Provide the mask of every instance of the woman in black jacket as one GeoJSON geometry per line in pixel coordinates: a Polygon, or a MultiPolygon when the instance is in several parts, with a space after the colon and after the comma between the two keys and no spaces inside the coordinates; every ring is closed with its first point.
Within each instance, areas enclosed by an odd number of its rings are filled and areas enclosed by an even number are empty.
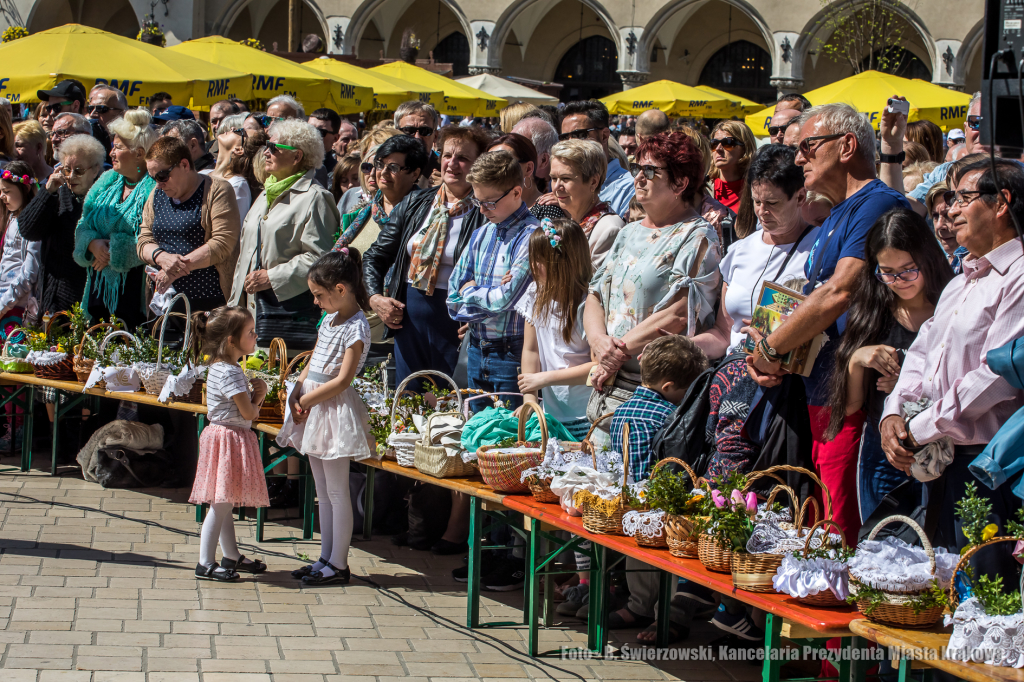
{"type": "Polygon", "coordinates": [[[48,178],[45,187],[23,210],[19,216],[19,231],[26,240],[42,242],[40,284],[42,289],[40,311],[52,313],[69,309],[73,303],[81,301],[85,288],[86,270],[73,260],[76,226],[82,214],[84,198],[101,172],[105,151],[101,143],[91,136],[80,134],[68,138],[60,147],[60,164],[48,178]]]}
{"type": "Polygon", "coordinates": [[[454,372],[459,354],[458,324],[451,319],[446,304],[448,276],[469,241],[473,231],[487,222],[471,202],[472,188],[466,179],[473,162],[487,147],[489,139],[481,129],[449,126],[440,131],[442,185],[410,194],[394,208],[376,240],[364,257],[364,274],[372,308],[388,328],[384,338],[394,338],[396,353],[396,380],[400,382],[414,372],[431,369],[450,375],[454,372]],[[447,216],[443,237],[437,242],[436,251],[440,252],[439,271],[433,290],[409,287],[410,251],[416,249],[429,229],[438,227],[437,218],[447,216]]]}

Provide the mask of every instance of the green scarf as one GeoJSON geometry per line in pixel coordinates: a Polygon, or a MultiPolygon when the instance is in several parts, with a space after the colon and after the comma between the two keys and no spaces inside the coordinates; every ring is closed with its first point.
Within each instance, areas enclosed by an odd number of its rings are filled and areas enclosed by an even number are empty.
{"type": "Polygon", "coordinates": [[[269,176],[265,182],[264,185],[268,209],[270,208],[279,196],[290,189],[299,179],[305,175],[305,172],[299,172],[281,180],[276,180],[273,176],[269,176]]]}

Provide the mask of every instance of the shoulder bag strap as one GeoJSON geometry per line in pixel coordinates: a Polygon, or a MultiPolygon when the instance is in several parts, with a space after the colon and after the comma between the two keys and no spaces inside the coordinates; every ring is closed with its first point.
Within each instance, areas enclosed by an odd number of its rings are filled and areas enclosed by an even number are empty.
{"type": "Polygon", "coordinates": [[[816,227],[812,225],[808,225],[796,241],[791,249],[787,254],[782,264],[774,278],[771,281],[778,283],[779,278],[781,277],[790,261],[805,237],[816,227]]]}

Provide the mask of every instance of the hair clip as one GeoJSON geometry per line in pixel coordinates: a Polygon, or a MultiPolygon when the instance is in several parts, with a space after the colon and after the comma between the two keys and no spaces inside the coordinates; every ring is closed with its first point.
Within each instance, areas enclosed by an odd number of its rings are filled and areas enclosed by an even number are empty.
{"type": "Polygon", "coordinates": [[[5,169],[0,175],[0,179],[7,181],[26,185],[30,185],[35,183],[34,179],[27,175],[17,176],[13,174],[10,170],[5,169]]]}
{"type": "Polygon", "coordinates": [[[340,250],[340,252],[346,255],[350,254],[349,253],[349,251],[348,247],[342,247],[340,250]]]}
{"type": "Polygon", "coordinates": [[[557,250],[560,249],[561,236],[558,234],[553,222],[548,218],[544,218],[541,222],[541,228],[546,236],[547,236],[552,247],[557,250]]]}
{"type": "Polygon", "coordinates": [[[204,315],[207,319],[210,315],[210,313],[209,311],[205,311],[204,314],[204,315]]]}

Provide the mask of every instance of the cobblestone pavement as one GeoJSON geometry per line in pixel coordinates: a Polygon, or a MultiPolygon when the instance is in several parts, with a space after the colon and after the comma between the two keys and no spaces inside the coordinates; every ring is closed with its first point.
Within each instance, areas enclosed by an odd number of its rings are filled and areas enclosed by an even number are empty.
{"type": "MultiPolygon", "coordinates": [[[[271,567],[267,573],[227,585],[196,581],[192,574],[198,555],[198,526],[186,490],[103,490],[68,471],[65,476],[0,472],[0,679],[4,682],[386,682],[390,680],[505,680],[529,678],[560,680],[758,680],[760,669],[748,663],[532,660],[525,655],[524,627],[465,630],[465,587],[449,577],[461,559],[394,547],[383,538],[354,543],[349,561],[355,578],[349,586],[301,590],[288,573],[301,565],[295,554],[317,555],[318,543],[297,541],[268,543],[246,554],[263,557],[271,567]]],[[[506,594],[484,593],[481,612],[484,619],[520,619],[521,591],[506,594]]],[[[576,621],[540,631],[543,649],[585,642],[585,629],[576,621]]],[[[717,634],[705,624],[683,646],[707,645],[717,634]]],[[[254,538],[255,521],[236,523],[240,545],[254,538]]],[[[270,524],[267,537],[298,533],[294,528],[270,524]]],[[[635,641],[635,631],[623,631],[623,641],[635,641]]]]}

